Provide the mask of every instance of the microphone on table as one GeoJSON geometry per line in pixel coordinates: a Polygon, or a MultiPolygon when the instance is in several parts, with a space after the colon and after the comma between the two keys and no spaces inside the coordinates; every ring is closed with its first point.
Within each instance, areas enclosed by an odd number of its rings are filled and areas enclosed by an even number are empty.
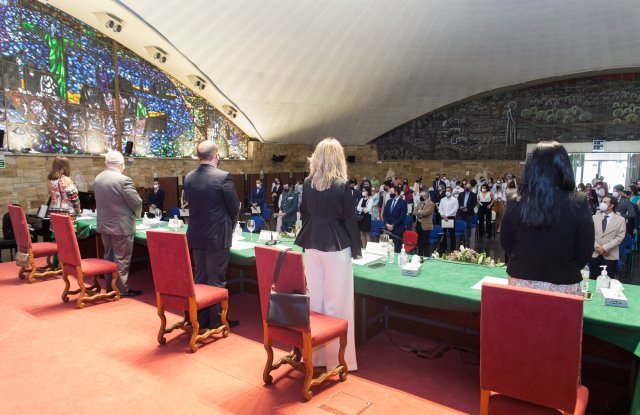
{"type": "MultiPolygon", "coordinates": [[[[270,235],[271,239],[265,243],[265,245],[270,246],[278,244],[280,241],[276,239],[275,241],[273,238],[273,232],[270,227],[267,221],[262,216],[262,209],[260,209],[258,216],[262,219],[263,223],[264,224],[265,224],[270,232],[270,235]]],[[[255,207],[258,208],[258,206],[254,203],[251,204],[255,207]]]]}
{"type": "Polygon", "coordinates": [[[386,234],[392,237],[401,241],[402,241],[402,238],[394,234],[386,229],[382,229],[382,233],[386,234]]]}

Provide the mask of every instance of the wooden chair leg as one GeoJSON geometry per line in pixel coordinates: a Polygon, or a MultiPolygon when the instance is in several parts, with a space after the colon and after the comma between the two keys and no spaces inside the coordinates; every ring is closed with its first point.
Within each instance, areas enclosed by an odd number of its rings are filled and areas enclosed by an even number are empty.
{"type": "Polygon", "coordinates": [[[340,336],[339,343],[339,347],[338,358],[339,362],[342,367],[339,376],[340,381],[345,381],[347,377],[348,373],[348,367],[345,358],[345,353],[347,345],[347,335],[346,333],[340,336]]]}
{"type": "Polygon", "coordinates": [[[273,380],[272,376],[270,374],[271,371],[274,370],[273,365],[274,356],[271,339],[268,334],[268,328],[266,322],[263,321],[263,325],[264,347],[267,353],[267,358],[264,369],[263,374],[263,382],[267,385],[272,384],[273,380]]]}
{"type": "Polygon", "coordinates": [[[303,332],[303,361],[305,368],[305,380],[303,385],[302,394],[305,401],[311,400],[313,396],[313,392],[310,390],[313,379],[313,364],[312,355],[311,334],[308,332],[303,332]]]}
{"type": "Polygon", "coordinates": [[[194,302],[193,307],[190,307],[189,313],[189,317],[192,327],[192,331],[190,341],[190,349],[194,354],[198,350],[198,346],[196,342],[199,332],[199,323],[197,317],[197,310],[194,302]]]}
{"type": "Polygon", "coordinates": [[[65,284],[65,287],[62,294],[62,301],[66,303],[69,301],[68,293],[69,293],[70,286],[70,282],[67,274],[63,270],[62,277],[65,284]]]}
{"type": "Polygon", "coordinates": [[[157,340],[160,345],[164,345],[166,342],[166,338],[163,336],[166,332],[166,322],[167,322],[165,314],[163,305],[160,298],[160,293],[156,292],[157,309],[157,313],[161,321],[161,323],[157,338],[157,340]]]}
{"type": "Polygon", "coordinates": [[[18,274],[19,278],[21,279],[25,279],[25,277],[26,277],[24,273],[25,273],[25,267],[23,266],[21,266],[19,271],[18,274]]]}
{"type": "Polygon", "coordinates": [[[492,393],[488,390],[481,389],[480,394],[480,415],[488,415],[489,413],[489,403],[490,393],[492,393]]]}
{"type": "Polygon", "coordinates": [[[35,279],[35,275],[37,272],[37,267],[34,260],[33,256],[30,256],[29,263],[30,261],[30,267],[31,269],[27,278],[29,283],[33,283],[35,279]]]}
{"type": "Polygon", "coordinates": [[[112,273],[111,284],[112,292],[115,292],[116,294],[114,298],[116,301],[120,299],[120,295],[121,295],[120,291],[117,285],[117,282],[119,275],[117,271],[112,273]]]}
{"type": "Polygon", "coordinates": [[[229,336],[230,331],[230,327],[227,320],[228,304],[228,300],[223,300],[221,303],[221,321],[225,328],[222,332],[222,336],[225,338],[229,336]]]}
{"type": "Polygon", "coordinates": [[[82,270],[80,267],[76,267],[76,273],[77,281],[79,288],[80,292],[78,298],[76,302],[77,304],[77,308],[84,308],[84,304],[83,299],[87,296],[86,291],[82,270]]]}

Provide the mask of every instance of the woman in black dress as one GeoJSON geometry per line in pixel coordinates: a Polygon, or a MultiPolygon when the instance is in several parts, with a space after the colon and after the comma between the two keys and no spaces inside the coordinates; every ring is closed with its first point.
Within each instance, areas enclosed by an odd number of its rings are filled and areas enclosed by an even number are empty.
{"type": "Polygon", "coordinates": [[[356,213],[359,223],[358,223],[361,239],[361,245],[364,249],[370,240],[371,224],[372,217],[371,213],[373,208],[373,199],[371,196],[371,190],[369,186],[362,188],[362,197],[357,204],[356,213]]]}

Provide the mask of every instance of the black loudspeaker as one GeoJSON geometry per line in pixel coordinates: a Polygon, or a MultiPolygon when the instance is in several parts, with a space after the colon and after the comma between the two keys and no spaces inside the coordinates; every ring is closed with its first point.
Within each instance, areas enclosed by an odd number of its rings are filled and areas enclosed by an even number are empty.
{"type": "Polygon", "coordinates": [[[4,142],[5,134],[5,130],[0,129],[0,148],[4,148],[4,142]]]}
{"type": "Polygon", "coordinates": [[[285,160],[286,156],[287,155],[277,154],[273,154],[272,157],[272,161],[275,162],[282,162],[285,160]]]}
{"type": "Polygon", "coordinates": [[[127,141],[125,147],[124,157],[125,156],[131,156],[133,149],[133,144],[135,144],[131,141],[127,141]]]}
{"type": "Polygon", "coordinates": [[[355,163],[356,161],[356,156],[354,155],[349,155],[346,157],[346,161],[349,163],[355,163]]]}

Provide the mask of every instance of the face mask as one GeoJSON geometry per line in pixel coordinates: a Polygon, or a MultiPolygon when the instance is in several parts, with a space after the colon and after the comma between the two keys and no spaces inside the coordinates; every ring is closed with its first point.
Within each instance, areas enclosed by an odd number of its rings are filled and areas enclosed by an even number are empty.
{"type": "Polygon", "coordinates": [[[154,184],[153,187],[154,189],[158,189],[159,187],[159,185],[154,184]]]}
{"type": "Polygon", "coordinates": [[[607,210],[608,208],[608,204],[604,202],[601,202],[599,205],[599,210],[603,212],[607,210]]]}
{"type": "Polygon", "coordinates": [[[425,198],[422,196],[420,196],[419,199],[422,203],[423,202],[425,201],[425,198]]]}
{"type": "Polygon", "coordinates": [[[448,190],[445,194],[446,197],[450,197],[451,196],[451,192],[448,192],[448,190]]]}
{"type": "Polygon", "coordinates": [[[362,194],[363,197],[366,197],[367,196],[367,192],[363,191],[362,194]]]}
{"type": "Polygon", "coordinates": [[[389,196],[391,199],[395,198],[395,193],[390,193],[389,196]]]}
{"type": "Polygon", "coordinates": [[[261,184],[256,184],[257,189],[258,188],[261,188],[261,184]]]}
{"type": "Polygon", "coordinates": [[[286,193],[289,192],[289,188],[285,188],[282,190],[286,193]]]}
{"type": "Polygon", "coordinates": [[[616,191],[612,191],[612,195],[617,198],[619,195],[620,194],[616,191]]]}

